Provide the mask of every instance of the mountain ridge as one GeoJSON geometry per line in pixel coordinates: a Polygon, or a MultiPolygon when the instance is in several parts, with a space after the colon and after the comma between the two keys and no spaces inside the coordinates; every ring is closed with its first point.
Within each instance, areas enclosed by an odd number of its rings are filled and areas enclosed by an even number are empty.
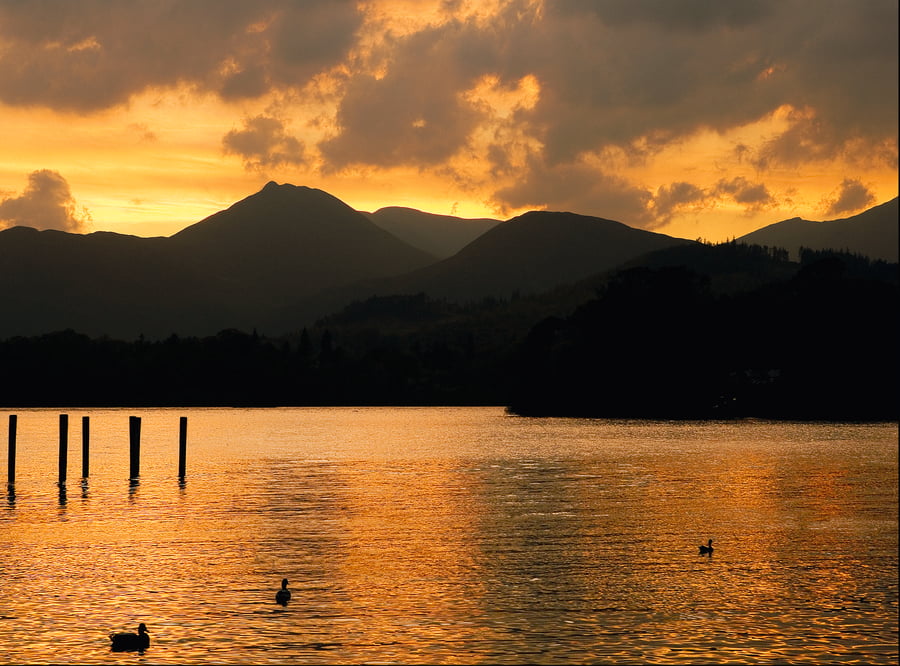
{"type": "Polygon", "coordinates": [[[442,259],[448,258],[494,226],[502,221],[490,218],[460,218],[455,216],[434,214],[407,207],[395,206],[387,206],[379,209],[373,213],[365,213],[373,222],[399,238],[442,259]]]}
{"type": "MultiPolygon", "coordinates": [[[[169,237],[145,238],[105,231],[81,234],[17,227],[0,231],[0,279],[7,288],[0,293],[0,337],[38,334],[71,328],[87,334],[123,337],[209,334],[228,328],[250,330],[259,327],[271,334],[293,331],[358,299],[374,295],[421,293],[462,302],[540,292],[638,260],[641,255],[662,248],[690,247],[696,242],[659,234],[611,220],[566,212],[532,211],[495,224],[450,256],[441,260],[401,240],[336,197],[320,189],[270,182],[261,190],[169,237]]],[[[851,230],[854,217],[844,221],[851,230]]]]}
{"type": "Polygon", "coordinates": [[[801,246],[817,250],[829,249],[850,251],[876,259],[892,262],[898,262],[898,197],[849,217],[823,221],[812,221],[796,217],[771,224],[736,239],[738,242],[787,248],[795,258],[801,246]]]}

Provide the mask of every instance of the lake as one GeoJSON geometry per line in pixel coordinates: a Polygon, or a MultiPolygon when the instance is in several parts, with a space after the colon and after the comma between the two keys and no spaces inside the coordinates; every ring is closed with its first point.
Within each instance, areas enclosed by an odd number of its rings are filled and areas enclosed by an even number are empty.
{"type": "Polygon", "coordinates": [[[4,430],[10,413],[18,414],[16,479],[0,505],[0,661],[7,663],[502,663],[898,663],[898,424],[779,423],[766,421],[682,422],[519,418],[494,407],[475,408],[375,408],[14,410],[0,413],[4,430]],[[133,631],[146,622],[152,642],[145,654],[110,651],[109,631],[133,631]],[[141,473],[137,483],[129,483],[129,415],[142,416],[141,473]],[[69,413],[68,479],[63,491],[57,487],[58,414],[69,413]],[[187,475],[178,479],[178,417],[188,416],[187,475]],[[81,416],[90,416],[90,477],[81,480],[81,416]],[[286,607],[274,603],[283,576],[294,594],[286,607]],[[711,557],[697,554],[710,537],[715,541],[711,557]]]}

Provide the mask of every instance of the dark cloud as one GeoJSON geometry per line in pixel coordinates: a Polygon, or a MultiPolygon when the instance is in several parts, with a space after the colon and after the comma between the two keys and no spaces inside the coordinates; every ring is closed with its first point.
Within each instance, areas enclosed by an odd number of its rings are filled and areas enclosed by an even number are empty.
{"type": "Polygon", "coordinates": [[[558,0],[552,4],[552,10],[562,14],[571,13],[578,15],[594,13],[609,25],[626,25],[638,23],[653,23],[672,29],[700,30],[719,25],[737,28],[756,22],[771,13],[772,0],[676,0],[644,0],[640,1],[630,0],[558,0]]]}
{"type": "Polygon", "coordinates": [[[763,183],[754,183],[741,176],[730,179],[720,179],[714,189],[717,194],[730,196],[737,203],[743,205],[748,212],[753,212],[776,206],[776,201],[763,183]]]}
{"type": "Polygon", "coordinates": [[[333,0],[310,2],[306,1],[298,3],[292,2],[284,7],[268,31],[272,67],[275,79],[283,82],[304,81],[342,61],[356,41],[356,32],[361,26],[362,18],[355,0],[333,0]]]}
{"type": "Polygon", "coordinates": [[[846,0],[812,5],[807,2],[789,0],[775,4],[726,2],[633,2],[547,3],[545,19],[535,29],[540,35],[542,62],[536,64],[539,79],[545,84],[540,102],[533,112],[550,160],[569,160],[580,152],[609,144],[626,146],[650,136],[661,145],[707,127],[722,131],[757,120],[785,105],[812,110],[821,128],[815,135],[805,132],[817,154],[832,154],[854,140],[878,142],[882,136],[896,136],[897,100],[897,2],[878,1],[859,3],[846,0]],[[687,22],[693,27],[690,31],[671,29],[687,22]]]}
{"type": "Polygon", "coordinates": [[[90,215],[83,209],[79,209],[71,193],[68,183],[58,172],[45,169],[32,172],[28,177],[28,184],[21,196],[10,196],[0,200],[0,227],[25,226],[41,229],[54,229],[76,233],[84,233],[90,220],[90,215]]]}
{"type": "Polygon", "coordinates": [[[678,211],[685,208],[692,208],[704,205],[711,196],[701,188],[688,182],[678,182],[659,187],[653,201],[653,208],[659,220],[668,220],[678,211]]]}
{"type": "Polygon", "coordinates": [[[162,0],[144,3],[86,0],[75,2],[49,0],[45,2],[1,2],[0,12],[0,102],[16,105],[42,105],[59,109],[89,111],[102,109],[127,101],[130,96],[154,86],[172,86],[183,83],[230,98],[257,96],[272,86],[301,87],[314,75],[342,61],[362,20],[355,3],[344,0],[305,0],[302,4],[283,0],[162,0]]]}
{"type": "Polygon", "coordinates": [[[283,122],[277,118],[261,115],[245,119],[243,129],[230,131],[223,137],[223,146],[226,154],[234,154],[243,158],[245,167],[249,169],[262,170],[268,167],[276,167],[286,165],[299,165],[305,162],[304,147],[301,141],[286,132],[283,122]]]}
{"type": "MultiPolygon", "coordinates": [[[[108,108],[150,88],[183,85],[235,102],[274,92],[286,99],[326,72],[337,111],[320,126],[335,128],[318,146],[326,172],[353,165],[434,167],[472,147],[472,136],[492,115],[467,95],[484,77],[496,77],[499,87],[513,89],[524,76],[532,76],[539,87],[536,103],[515,113],[516,134],[538,154],[518,177],[539,187],[543,179],[567,171],[581,176],[585,164],[611,148],[639,159],[702,131],[726,132],[792,109],[783,132],[761,145],[743,145],[740,154],[760,169],[839,157],[896,168],[898,100],[898,3],[894,0],[777,0],[507,0],[495,15],[466,19],[458,12],[472,3],[444,3],[445,20],[402,35],[376,22],[385,8],[372,3],[328,0],[162,0],[140,3],[105,0],[18,2],[0,0],[0,103],[88,112],[108,108]]],[[[295,140],[263,116],[224,136],[224,147],[257,167],[300,160],[295,140]]],[[[621,183],[617,190],[606,176],[591,178],[583,200],[607,200],[598,191],[615,190],[632,202],[653,199],[646,191],[621,183]]],[[[493,146],[491,162],[507,173],[522,161],[506,158],[493,146]]],[[[666,210],[676,192],[657,192],[657,210],[666,210]]],[[[519,200],[517,185],[497,193],[497,201],[519,200]]],[[[552,196],[541,204],[575,197],[552,196]]],[[[292,113],[308,112],[299,102],[292,113]]],[[[279,116],[291,119],[287,105],[279,116]]]]}
{"type": "Polygon", "coordinates": [[[857,179],[844,179],[832,198],[827,199],[827,214],[834,216],[860,211],[875,204],[876,198],[873,192],[857,179]]]}
{"type": "Polygon", "coordinates": [[[483,71],[481,67],[468,65],[468,57],[462,52],[476,31],[471,24],[452,23],[422,31],[396,43],[392,52],[390,67],[384,76],[361,74],[348,78],[337,113],[338,135],[319,144],[328,165],[336,167],[359,163],[382,166],[394,166],[402,164],[432,165],[445,161],[465,145],[470,134],[481,118],[481,112],[463,99],[461,92],[470,88],[483,71]]]}
{"type": "Polygon", "coordinates": [[[262,96],[270,89],[271,85],[268,74],[263,66],[256,64],[250,64],[241,69],[236,69],[223,77],[219,93],[225,100],[237,100],[262,96]]]}
{"type": "MultiPolygon", "coordinates": [[[[484,75],[497,76],[502,87],[532,73],[540,86],[537,104],[515,114],[519,131],[540,144],[540,159],[528,163],[518,175],[520,183],[538,184],[557,166],[580,174],[584,158],[614,148],[639,159],[703,130],[723,132],[765,119],[780,110],[793,107],[786,130],[762,146],[744,146],[741,154],[762,169],[781,164],[849,157],[859,161],[896,163],[897,103],[897,4],[889,0],[856,1],[840,0],[811,7],[802,0],[778,2],[642,1],[564,2],[511,2],[491,21],[448,22],[405,37],[386,39],[383,71],[377,76],[362,74],[347,78],[337,116],[338,132],[320,145],[326,165],[336,168],[355,163],[377,166],[434,165],[468,148],[472,131],[486,118],[481,109],[466,103],[464,94],[484,75]]],[[[752,210],[774,203],[765,186],[745,185],[727,193],[752,210]]],[[[497,144],[488,149],[491,163],[505,173],[513,165],[497,144]]],[[[496,193],[496,200],[507,206],[521,186],[517,184],[496,193]]],[[[658,211],[666,207],[665,192],[658,211]]],[[[552,196],[545,203],[566,199],[552,196]]]]}
{"type": "Polygon", "coordinates": [[[526,177],[515,184],[501,189],[494,194],[494,201],[502,210],[544,206],[551,210],[591,211],[590,214],[622,222],[634,226],[652,228],[661,224],[649,211],[653,198],[650,192],[634,185],[623,179],[588,165],[556,165],[550,166],[533,159],[527,171],[526,177]]]}

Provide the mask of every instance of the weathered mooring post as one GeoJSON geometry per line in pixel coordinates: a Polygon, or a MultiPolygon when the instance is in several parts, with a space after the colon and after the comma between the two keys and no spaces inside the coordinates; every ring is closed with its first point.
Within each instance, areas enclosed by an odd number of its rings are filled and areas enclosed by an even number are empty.
{"type": "Polygon", "coordinates": [[[87,478],[89,475],[89,443],[90,437],[89,416],[82,416],[82,478],[87,478]]]}
{"type": "Polygon", "coordinates": [[[137,416],[131,416],[129,419],[130,433],[130,478],[135,479],[140,476],[140,440],[141,418],[137,416]]]}
{"type": "Polygon", "coordinates": [[[8,443],[8,485],[14,484],[15,478],[16,452],[16,441],[17,419],[17,415],[9,414],[9,420],[8,443]]]}
{"type": "Polygon", "coordinates": [[[187,435],[187,416],[181,416],[179,424],[179,470],[178,474],[180,479],[185,478],[186,468],[186,457],[187,435]]]}
{"type": "Polygon", "coordinates": [[[62,486],[66,483],[67,467],[68,422],[68,414],[59,414],[59,485],[62,486]]]}

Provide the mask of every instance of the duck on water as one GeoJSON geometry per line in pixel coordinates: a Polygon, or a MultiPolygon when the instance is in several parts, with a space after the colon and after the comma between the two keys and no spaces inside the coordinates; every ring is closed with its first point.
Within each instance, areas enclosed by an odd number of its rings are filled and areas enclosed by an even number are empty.
{"type": "Polygon", "coordinates": [[[291,592],[287,589],[288,581],[285,577],[281,583],[281,589],[277,591],[276,596],[276,602],[282,605],[286,605],[291,598],[291,592]]]}
{"type": "Polygon", "coordinates": [[[699,554],[702,555],[707,555],[707,554],[711,556],[713,552],[713,540],[709,538],[707,545],[703,545],[699,546],[699,554]]]}
{"type": "Polygon", "coordinates": [[[137,633],[125,632],[109,634],[112,650],[118,651],[143,650],[147,648],[150,642],[148,630],[144,623],[140,623],[137,633]]]}

